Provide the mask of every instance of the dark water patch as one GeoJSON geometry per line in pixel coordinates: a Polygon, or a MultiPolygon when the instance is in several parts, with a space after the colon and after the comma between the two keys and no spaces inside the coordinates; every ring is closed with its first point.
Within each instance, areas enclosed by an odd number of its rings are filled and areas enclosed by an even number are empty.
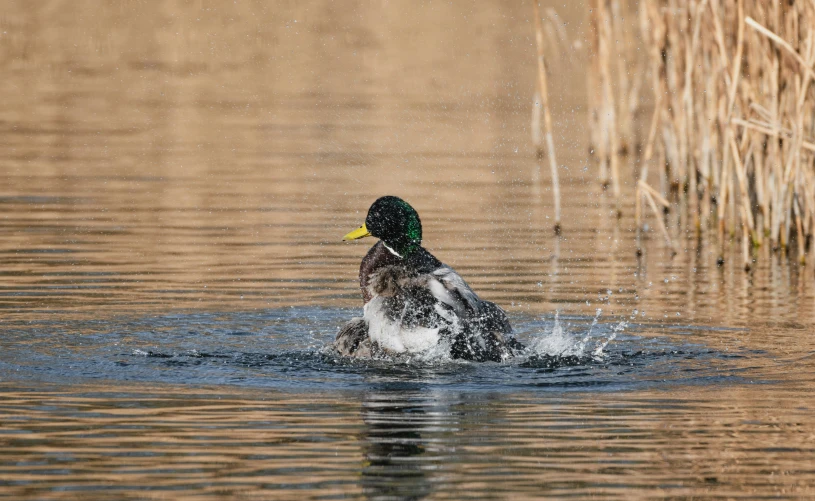
{"type": "Polygon", "coordinates": [[[690,384],[735,384],[746,378],[765,379],[765,369],[772,363],[763,352],[743,350],[722,352],[708,347],[697,338],[690,342],[681,328],[676,335],[653,335],[654,326],[612,322],[598,322],[596,318],[565,316],[513,318],[519,340],[528,346],[527,352],[503,363],[472,363],[442,358],[405,357],[362,360],[339,357],[329,348],[337,329],[356,312],[344,309],[298,307],[252,312],[209,312],[62,320],[55,318],[33,321],[6,320],[0,348],[4,350],[0,371],[7,380],[37,379],[45,382],[130,381],[145,383],[254,387],[293,392],[362,389],[377,381],[417,382],[436,388],[477,392],[538,390],[555,391],[621,391],[690,384]]]}

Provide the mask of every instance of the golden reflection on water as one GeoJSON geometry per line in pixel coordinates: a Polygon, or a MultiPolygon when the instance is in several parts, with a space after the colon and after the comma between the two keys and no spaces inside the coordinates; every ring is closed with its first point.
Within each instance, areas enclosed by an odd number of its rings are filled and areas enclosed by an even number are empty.
{"type": "Polygon", "coordinates": [[[243,499],[288,499],[292,496],[316,497],[409,497],[508,496],[533,500],[545,495],[636,499],[658,495],[687,496],[807,497],[815,494],[815,476],[811,468],[815,423],[811,409],[800,404],[803,393],[792,387],[779,387],[772,398],[754,387],[724,390],[694,389],[690,391],[560,396],[545,398],[529,394],[490,395],[487,401],[473,395],[384,389],[368,391],[360,402],[324,395],[303,397],[274,393],[229,396],[198,390],[184,397],[155,388],[129,402],[102,389],[84,388],[87,393],[70,395],[48,392],[3,392],[0,408],[2,422],[0,466],[5,482],[0,492],[17,499],[108,499],[112,498],[193,499],[227,496],[243,499]],[[777,408],[789,409],[779,416],[777,408]]]}
{"type": "MultiPolygon", "coordinates": [[[[21,313],[180,308],[251,309],[293,304],[358,305],[354,276],[366,245],[341,243],[340,236],[359,223],[371,201],[384,193],[399,194],[413,203],[424,217],[426,245],[470,280],[484,295],[515,311],[592,313],[601,306],[607,315],[638,315],[647,320],[743,325],[765,320],[812,323],[815,312],[812,272],[762,250],[755,273],[742,273],[735,251],[722,268],[716,267],[717,247],[708,235],[674,235],[684,241],[682,253],[672,260],[657,234],[647,244],[647,254],[638,262],[634,251],[632,207],[624,206],[624,219],[613,219],[613,203],[594,182],[596,168],[586,156],[584,50],[567,51],[553,68],[558,154],[564,165],[564,238],[552,235],[550,188],[545,174],[538,198],[533,180],[539,167],[532,156],[527,128],[534,81],[527,8],[508,1],[457,5],[360,2],[341,8],[330,3],[182,2],[97,4],[54,0],[37,4],[14,3],[4,12],[0,56],[5,75],[0,90],[5,97],[1,118],[0,252],[6,265],[0,308],[21,313]]],[[[561,12],[573,39],[580,41],[585,28],[582,7],[561,12]]],[[[633,176],[623,181],[629,191],[633,176]]]]}
{"type": "MultiPolygon", "coordinates": [[[[710,331],[706,344],[716,350],[751,349],[786,362],[762,374],[762,384],[564,395],[390,393],[371,390],[363,395],[240,394],[166,387],[135,395],[123,384],[103,389],[21,391],[13,385],[0,390],[0,494],[17,499],[158,499],[424,496],[592,496],[631,499],[660,496],[812,496],[813,484],[812,354],[809,336],[815,323],[815,293],[811,266],[804,269],[761,248],[754,272],[742,272],[737,245],[720,268],[716,240],[672,228],[683,250],[673,259],[657,234],[647,240],[644,258],[635,257],[632,205],[616,221],[613,202],[594,181],[597,168],[586,155],[585,48],[568,51],[553,65],[550,82],[563,189],[563,238],[552,235],[550,185],[544,168],[540,186],[528,128],[535,81],[534,48],[527,4],[515,2],[185,2],[18,1],[5,1],[0,17],[0,257],[0,320],[103,318],[111,314],[146,315],[172,310],[241,311],[304,305],[359,307],[356,273],[366,244],[340,242],[341,235],[359,225],[369,204],[383,193],[404,196],[421,212],[427,247],[456,269],[483,295],[516,314],[563,312],[647,322],[750,327],[735,334],[710,331]]],[[[583,39],[585,6],[556,6],[572,39],[583,39]]],[[[631,190],[633,175],[624,178],[623,190],[631,190]]]]}

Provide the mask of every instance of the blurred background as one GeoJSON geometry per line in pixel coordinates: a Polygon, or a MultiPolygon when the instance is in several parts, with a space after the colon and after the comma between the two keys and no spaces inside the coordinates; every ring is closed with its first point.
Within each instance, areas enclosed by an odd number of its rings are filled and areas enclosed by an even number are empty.
{"type": "MultiPolygon", "coordinates": [[[[425,225],[425,245],[466,277],[484,295],[513,309],[547,312],[558,309],[592,315],[598,306],[626,316],[637,310],[653,317],[742,325],[754,318],[814,318],[812,281],[800,278],[803,269],[785,259],[761,259],[752,274],[744,274],[737,258],[717,267],[718,244],[679,225],[672,229],[679,253],[675,258],[659,233],[645,232],[645,257],[636,256],[633,194],[640,165],[634,153],[621,160],[620,201],[601,187],[589,132],[588,92],[593,40],[586,4],[543,6],[550,108],[563,197],[562,236],[556,238],[550,169],[535,157],[531,126],[538,78],[532,5],[509,2],[282,2],[134,1],[51,1],[5,3],[0,20],[0,135],[0,225],[3,274],[0,305],[6,312],[27,313],[193,308],[253,309],[292,304],[357,306],[356,272],[367,242],[341,243],[341,235],[361,222],[371,201],[384,194],[402,195],[418,209],[425,225]]],[[[648,82],[641,86],[643,114],[631,126],[640,138],[648,135],[648,82]]],[[[630,81],[647,78],[631,69],[630,81]]]]}

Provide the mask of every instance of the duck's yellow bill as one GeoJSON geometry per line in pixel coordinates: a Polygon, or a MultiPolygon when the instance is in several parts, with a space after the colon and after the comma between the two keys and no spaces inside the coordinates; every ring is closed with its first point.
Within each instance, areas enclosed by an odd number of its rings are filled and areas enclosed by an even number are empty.
{"type": "Polygon", "coordinates": [[[366,237],[371,236],[371,235],[367,228],[365,224],[364,224],[359,228],[350,232],[343,237],[343,240],[347,241],[350,240],[354,240],[366,237]]]}

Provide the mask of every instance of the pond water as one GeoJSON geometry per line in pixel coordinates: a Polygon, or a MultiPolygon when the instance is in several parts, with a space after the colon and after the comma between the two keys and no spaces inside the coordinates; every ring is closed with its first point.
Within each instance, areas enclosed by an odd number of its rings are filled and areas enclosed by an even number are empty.
{"type": "Polygon", "coordinates": [[[562,236],[555,237],[549,171],[534,158],[528,130],[536,75],[529,4],[506,2],[234,2],[49,2],[10,1],[0,17],[0,256],[0,496],[15,499],[252,499],[590,497],[627,499],[664,497],[799,498],[815,495],[815,278],[811,269],[759,248],[753,272],[743,272],[737,244],[726,244],[724,266],[715,236],[680,230],[681,209],[668,216],[681,252],[673,258],[659,234],[646,233],[643,256],[636,256],[630,174],[623,181],[623,218],[616,220],[614,200],[595,183],[597,168],[587,153],[585,6],[555,6],[571,42],[553,59],[550,80],[564,203],[562,236]],[[426,247],[462,274],[479,294],[503,306],[528,352],[503,364],[438,361],[350,361],[326,350],[339,327],[362,308],[356,270],[371,241],[341,242],[341,236],[361,223],[371,202],[385,193],[403,196],[422,216],[426,247]]]}

